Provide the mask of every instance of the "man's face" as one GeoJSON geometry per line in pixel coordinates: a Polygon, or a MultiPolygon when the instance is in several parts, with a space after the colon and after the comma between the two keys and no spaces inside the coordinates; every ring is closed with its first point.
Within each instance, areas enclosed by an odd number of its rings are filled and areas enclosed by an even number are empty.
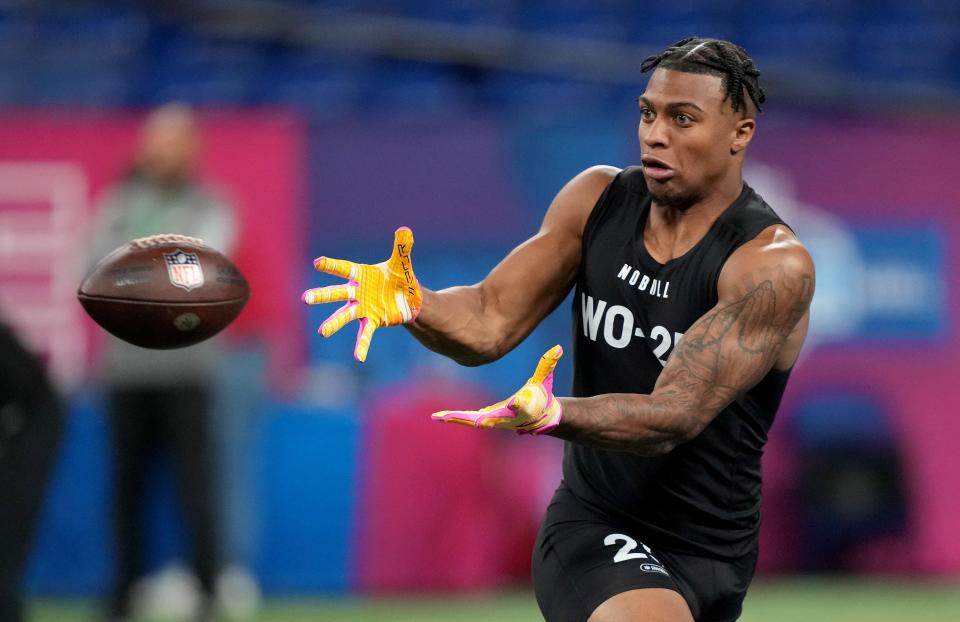
{"type": "Polygon", "coordinates": [[[638,131],[645,177],[654,202],[663,206],[685,209],[710,194],[712,188],[729,174],[732,167],[738,166],[740,159],[735,155],[742,151],[752,134],[752,119],[745,119],[743,112],[734,112],[729,100],[725,100],[721,77],[712,75],[690,73],[660,68],[653,73],[643,94],[639,100],[641,118],[638,131]],[[745,143],[741,126],[745,122],[750,125],[745,143]]]}
{"type": "Polygon", "coordinates": [[[143,133],[138,162],[142,173],[159,184],[166,185],[175,185],[187,181],[194,173],[197,164],[199,139],[193,118],[178,111],[161,111],[150,118],[143,133]]]}

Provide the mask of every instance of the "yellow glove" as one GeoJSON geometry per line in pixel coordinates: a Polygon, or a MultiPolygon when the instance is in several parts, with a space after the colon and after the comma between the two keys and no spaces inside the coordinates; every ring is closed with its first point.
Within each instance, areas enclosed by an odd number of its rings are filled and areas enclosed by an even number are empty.
{"type": "Polygon", "coordinates": [[[432,415],[433,420],[456,423],[469,426],[486,428],[497,427],[513,429],[520,433],[542,434],[551,431],[558,426],[562,417],[562,406],[552,393],[553,371],[563,352],[561,345],[556,345],[542,356],[533,375],[524,386],[507,399],[477,411],[440,411],[432,415]]]}
{"type": "Polygon", "coordinates": [[[410,254],[414,241],[412,231],[405,226],[395,230],[395,240],[392,255],[388,260],[374,265],[357,263],[320,256],[314,262],[314,266],[318,271],[348,279],[347,284],[309,289],[303,293],[302,300],[308,304],[320,304],[338,301],[348,301],[322,323],[318,332],[325,337],[330,337],[350,321],[360,319],[360,325],[354,351],[355,359],[361,362],[365,361],[373,334],[378,327],[397,325],[413,321],[419,313],[422,301],[421,289],[412,269],[410,254]]]}

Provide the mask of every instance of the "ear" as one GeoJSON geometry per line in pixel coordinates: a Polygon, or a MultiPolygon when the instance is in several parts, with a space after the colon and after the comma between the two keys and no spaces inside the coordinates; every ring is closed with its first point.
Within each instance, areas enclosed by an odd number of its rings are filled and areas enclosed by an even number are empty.
{"type": "Polygon", "coordinates": [[[730,151],[731,155],[735,155],[745,150],[752,138],[756,128],[755,118],[747,117],[737,121],[734,129],[733,140],[731,144],[730,151]]]}

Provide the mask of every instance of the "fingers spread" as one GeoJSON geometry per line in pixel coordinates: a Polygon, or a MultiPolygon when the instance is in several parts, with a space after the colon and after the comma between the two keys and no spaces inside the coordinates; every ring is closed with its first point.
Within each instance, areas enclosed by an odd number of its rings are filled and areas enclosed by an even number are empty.
{"type": "Polygon", "coordinates": [[[350,279],[356,282],[359,271],[358,265],[351,261],[335,259],[322,256],[314,260],[314,266],[316,270],[332,275],[350,279]]]}
{"type": "Polygon", "coordinates": [[[319,332],[325,337],[329,337],[334,334],[350,321],[356,319],[358,306],[356,302],[349,302],[336,311],[321,324],[319,332]]]}
{"type": "Polygon", "coordinates": [[[302,294],[302,300],[308,304],[322,304],[332,302],[356,299],[356,286],[348,285],[339,285],[317,288],[313,288],[306,291],[302,294]]]}

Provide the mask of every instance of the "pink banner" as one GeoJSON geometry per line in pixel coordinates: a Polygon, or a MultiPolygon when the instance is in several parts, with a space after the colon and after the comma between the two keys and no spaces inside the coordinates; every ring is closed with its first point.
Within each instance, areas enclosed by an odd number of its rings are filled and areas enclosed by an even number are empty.
{"type": "MultiPolygon", "coordinates": [[[[960,185],[949,170],[956,158],[960,127],[957,123],[775,119],[765,120],[750,157],[764,165],[746,176],[778,210],[790,208],[801,217],[790,219],[817,259],[818,289],[814,302],[811,342],[792,380],[766,453],[764,520],[761,567],[770,570],[788,569],[804,554],[798,550],[796,505],[790,494],[797,489],[796,473],[802,469],[788,435],[791,415],[803,401],[829,388],[841,387],[873,396],[890,418],[905,470],[906,494],[909,500],[907,535],[895,542],[879,543],[853,561],[861,567],[881,571],[956,573],[960,568],[960,541],[951,534],[960,510],[960,456],[952,444],[960,432],[960,395],[955,382],[960,373],[960,344],[956,327],[960,312],[955,278],[960,270],[960,185]],[[878,310],[909,319],[916,310],[932,310],[927,323],[913,337],[871,332],[865,317],[878,310]],[[850,252],[850,241],[886,240],[885,249],[879,244],[850,252]],[[904,244],[913,235],[921,242],[904,244]],[[908,250],[890,248],[892,242],[908,250]],[[931,244],[942,249],[931,253],[931,244]]],[[[896,323],[874,325],[896,329],[896,323]]]]}

